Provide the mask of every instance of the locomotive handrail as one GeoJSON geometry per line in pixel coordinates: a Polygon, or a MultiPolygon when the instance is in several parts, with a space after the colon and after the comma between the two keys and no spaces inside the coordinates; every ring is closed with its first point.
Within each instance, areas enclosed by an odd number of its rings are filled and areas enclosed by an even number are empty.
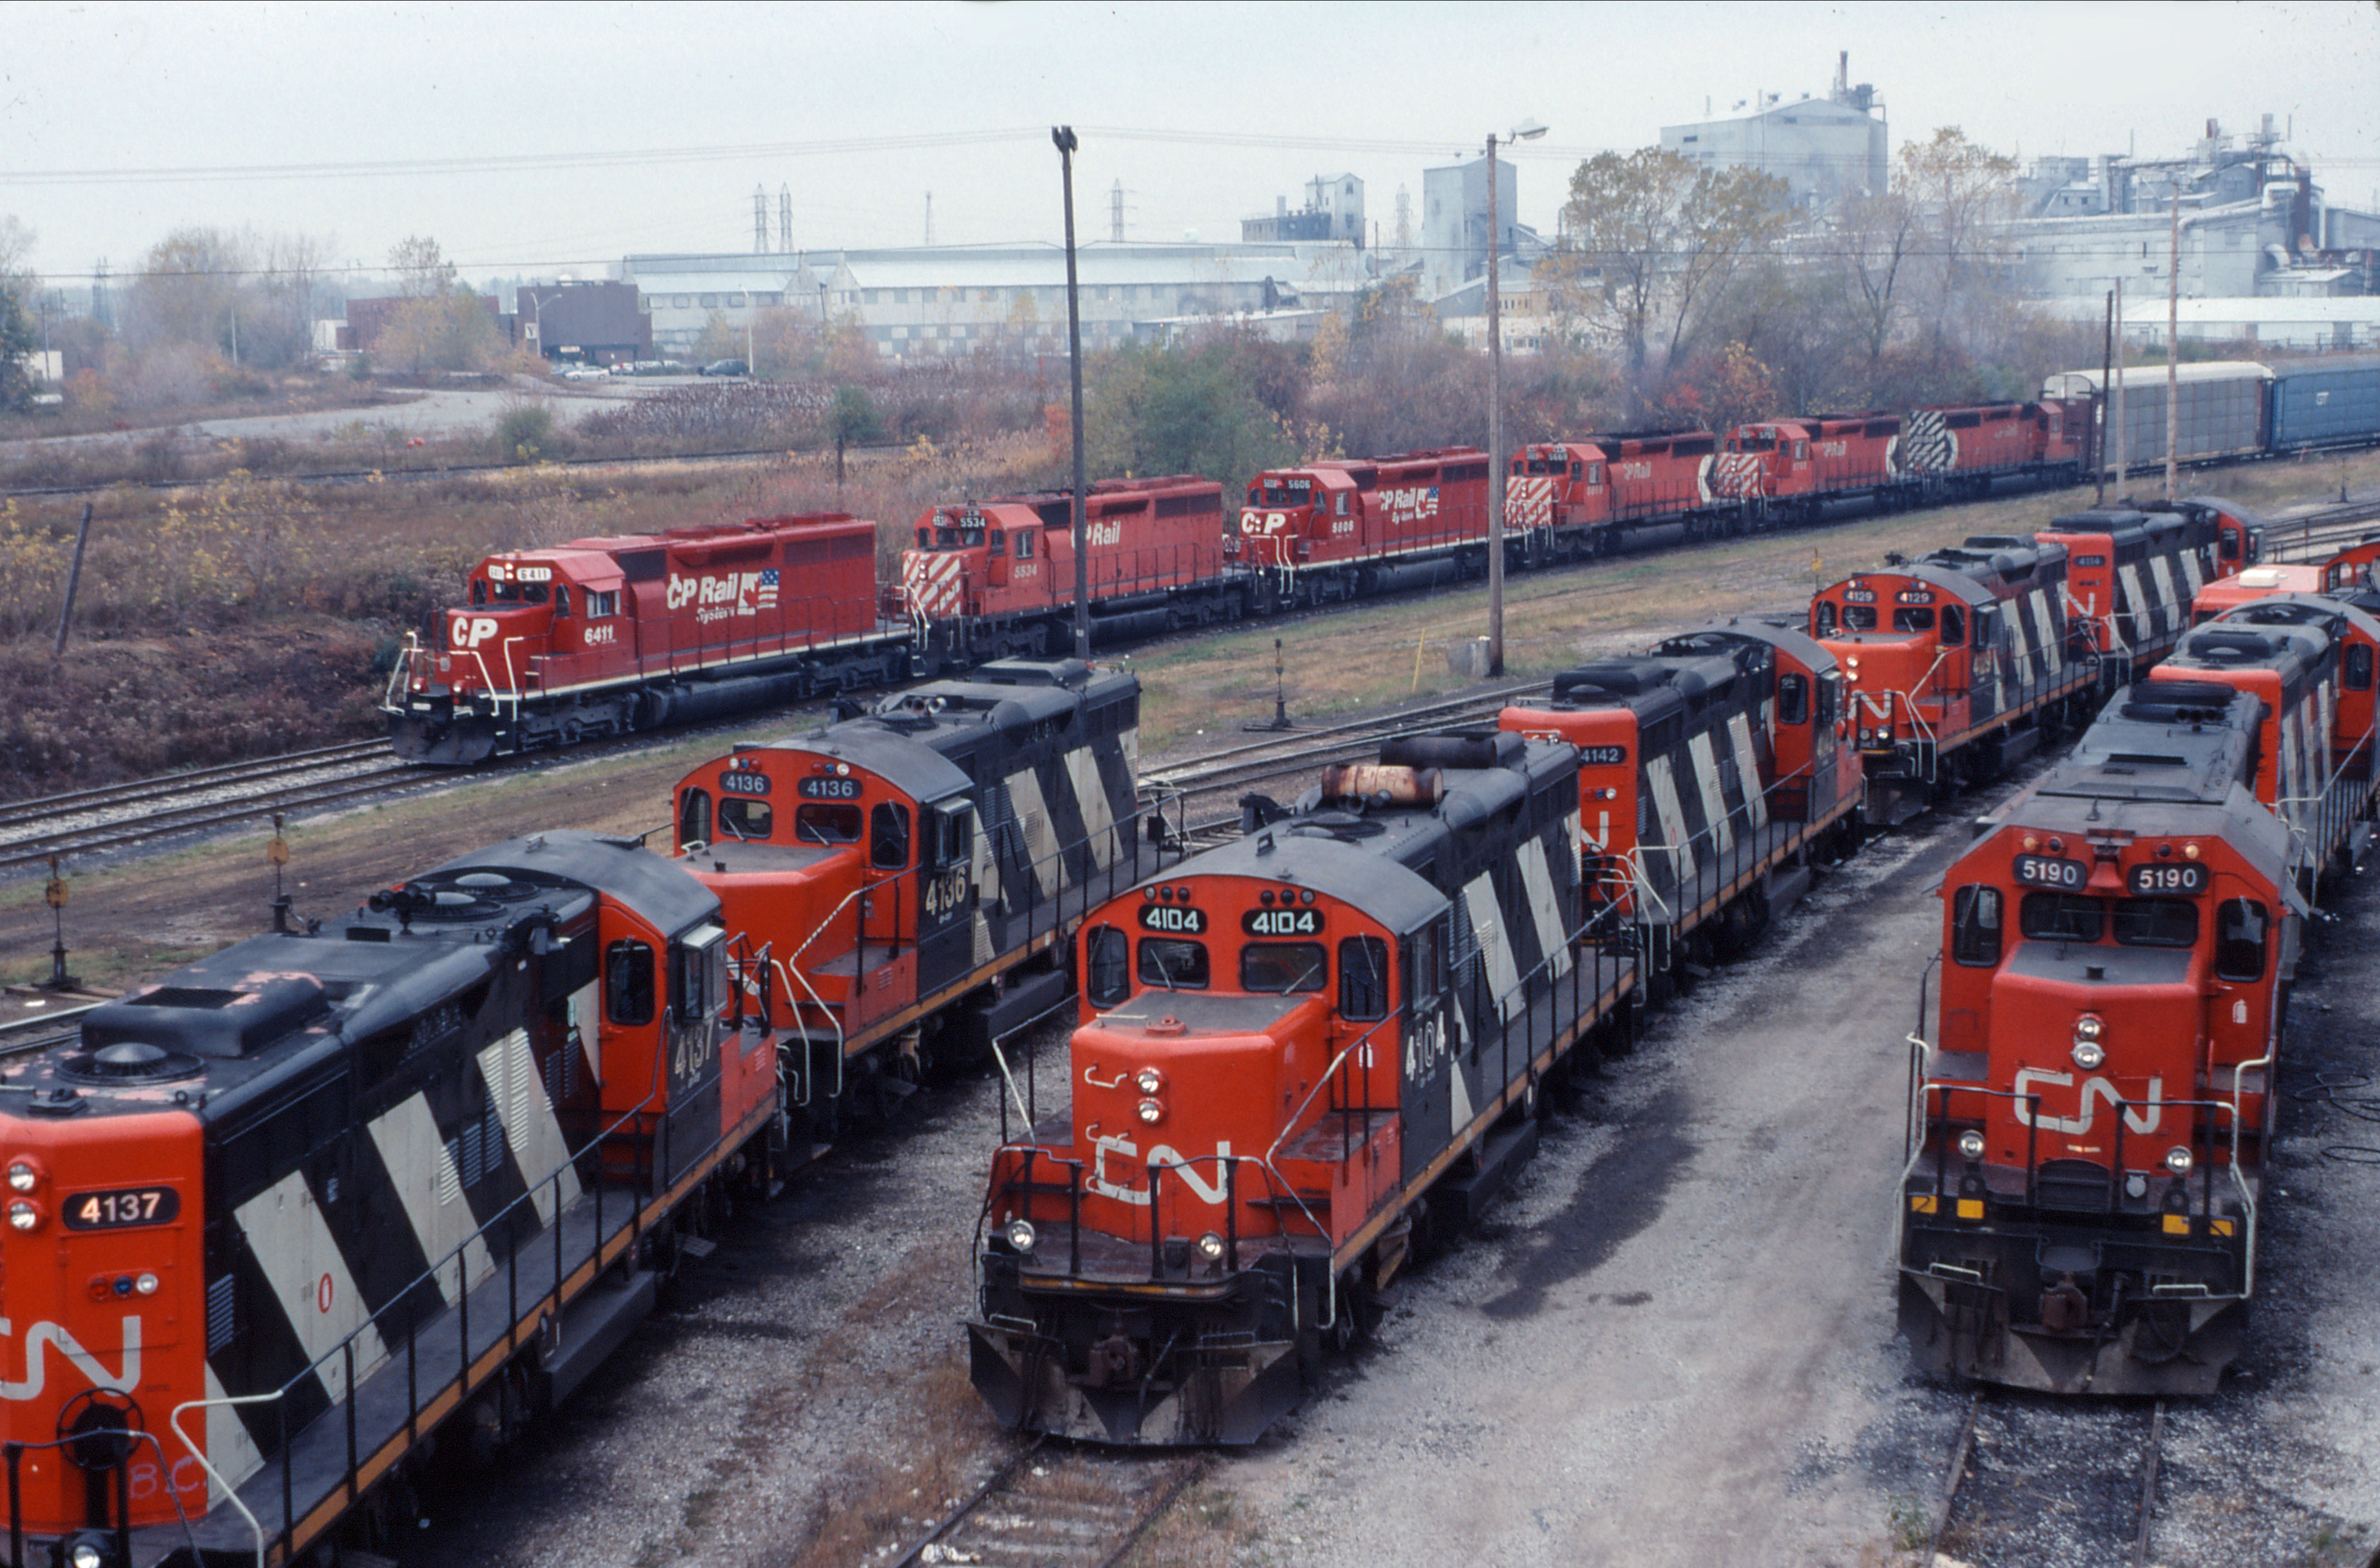
{"type": "MultiPolygon", "coordinates": [[[[281,1399],[286,1392],[286,1384],[282,1389],[261,1393],[184,1401],[169,1412],[168,1424],[225,1497],[248,1523],[256,1540],[255,1554],[257,1568],[265,1568],[264,1532],[260,1520],[240,1498],[237,1488],[218,1470],[201,1446],[194,1442],[180,1423],[184,1411],[217,1406],[233,1407],[281,1399]]],[[[178,1498],[178,1489],[168,1488],[178,1498]]]]}
{"type": "MultiPolygon", "coordinates": [[[[559,1310],[564,1282],[562,1178],[589,1155],[596,1160],[593,1228],[589,1262],[599,1262],[608,1237],[601,1220],[601,1153],[612,1138],[643,1121],[662,1091],[662,1057],[655,1055],[654,1082],[642,1100],[619,1115],[419,1274],[334,1345],[273,1389],[237,1396],[186,1402],[168,1416],[177,1435],[261,1533],[261,1524],[175,1420],[181,1410],[216,1404],[273,1404],[280,1409],[282,1428],[277,1454],[259,1465],[259,1474],[276,1463],[281,1472],[284,1518],[279,1533],[285,1555],[294,1553],[298,1519],[294,1500],[295,1451],[287,1427],[286,1399],[292,1390],[334,1360],[342,1363],[341,1393],[332,1405],[306,1423],[310,1427],[340,1410],[347,1422],[348,1460],[341,1483],[354,1499],[358,1472],[354,1422],[358,1390],[353,1370],[356,1343],[368,1330],[381,1335],[382,1317],[405,1306],[424,1283],[443,1293],[438,1278],[452,1261],[456,1282],[453,1307],[457,1327],[457,1363],[453,1380],[459,1396],[469,1388],[473,1359],[469,1324],[470,1279],[468,1256],[474,1246],[490,1252],[485,1237],[508,1224],[524,1204],[531,1205],[550,1185],[553,1190],[553,1220],[540,1226],[553,1233],[555,1277],[551,1295],[559,1310]]],[[[626,1231],[639,1233],[645,1179],[665,1168],[669,1126],[665,1116],[658,1125],[662,1157],[657,1164],[641,1149],[626,1231]]],[[[522,1246],[506,1249],[506,1282],[510,1319],[503,1336],[507,1355],[519,1348],[518,1271],[522,1246]]],[[[409,1319],[404,1335],[408,1394],[407,1430],[417,1422],[422,1405],[413,1380],[423,1319],[409,1319]]],[[[388,1353],[373,1372],[394,1361],[393,1334],[382,1339],[388,1353]]]]}
{"type": "Polygon", "coordinates": [[[1388,1024],[1406,1018],[1410,1007],[1402,1006],[1377,1022],[1346,1044],[1308,1088],[1305,1096],[1289,1116],[1283,1119],[1283,1130],[1278,1134],[1263,1158],[1268,1163],[1276,1156],[1283,1144],[1301,1131],[1300,1124],[1315,1095],[1322,1091],[1354,1051],[1369,1042],[1375,1033],[1388,1024]]]}
{"type": "Polygon", "coordinates": [[[409,689],[412,667],[415,661],[424,650],[416,633],[409,630],[405,634],[404,644],[393,664],[384,687],[380,706],[382,712],[397,710],[403,707],[403,693],[409,689]]]}

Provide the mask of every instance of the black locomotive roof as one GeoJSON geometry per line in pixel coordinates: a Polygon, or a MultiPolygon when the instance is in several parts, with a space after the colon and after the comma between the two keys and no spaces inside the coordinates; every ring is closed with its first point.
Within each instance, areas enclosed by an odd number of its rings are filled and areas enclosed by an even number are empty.
{"type": "Polygon", "coordinates": [[[2350,628],[2369,638],[2380,638],[2380,620],[2350,598],[2301,593],[2281,593],[2237,603],[2216,617],[2211,626],[2291,626],[2318,628],[2327,639],[2336,640],[2350,628]]]}
{"type": "Polygon", "coordinates": [[[1674,713],[1700,714],[1716,699],[1730,695],[1745,671],[1734,650],[1697,650],[1670,657],[1645,657],[1596,662],[1556,675],[1551,702],[1555,710],[1627,708],[1636,714],[1640,726],[1649,726],[1674,713]]]}
{"type": "Polygon", "coordinates": [[[2188,630],[2165,662],[2168,667],[2193,670],[2235,670],[2267,667],[2280,673],[2285,683],[2293,682],[2321,664],[2331,650],[2332,636],[2330,628],[2300,623],[2230,619],[2225,616],[2188,630]]]}
{"type": "MultiPolygon", "coordinates": [[[[1177,883],[1186,875],[1238,875],[1311,889],[1365,911],[1392,931],[1409,930],[1443,910],[1448,897],[1419,875],[1375,846],[1382,841],[1344,840],[1331,832],[1330,812],[1318,817],[1291,817],[1147,880],[1177,883]],[[1293,831],[1302,824],[1320,830],[1310,834],[1293,831]]],[[[1386,817],[1361,820],[1385,822],[1386,817]]]]}
{"type": "MultiPolygon", "coordinates": [[[[33,1090],[30,1101],[0,1100],[0,1108],[57,1115],[188,1107],[211,1120],[234,1114],[257,1093],[269,1094],[295,1063],[395,1030],[410,1031],[441,1004],[468,994],[518,960],[517,946],[478,927],[417,925],[387,941],[351,942],[343,930],[261,935],[242,941],[83,1015],[79,1035],[54,1046],[6,1076],[6,1088],[33,1090]]],[[[555,912],[566,918],[590,898],[576,890],[555,912]]]]}
{"type": "Polygon", "coordinates": [[[1131,700],[1140,688],[1136,675],[1094,670],[1080,660],[1051,661],[1007,660],[986,665],[968,678],[936,681],[882,699],[873,711],[795,736],[737,747],[738,753],[767,750],[824,756],[865,768],[918,800],[938,799],[968,789],[971,778],[947,754],[975,748],[988,729],[1020,741],[1039,728],[1075,724],[1085,711],[1131,700]]]}
{"type": "Polygon", "coordinates": [[[2042,794],[2113,799],[2218,803],[2252,774],[2254,746],[2263,704],[2254,695],[2215,682],[2145,682],[2118,693],[2068,756],[2046,774],[2038,788],[2042,794]]]}
{"type": "MultiPolygon", "coordinates": [[[[1798,628],[1764,622],[1732,618],[1663,640],[1653,650],[1661,655],[1701,653],[1745,643],[1759,644],[1785,654],[1814,673],[1835,669],[1836,660],[1825,645],[1798,628]]],[[[1740,651],[1737,655],[1740,667],[1744,662],[1740,651]]]]}
{"type": "Polygon", "coordinates": [[[676,937],[700,921],[719,918],[718,898],[675,862],[647,851],[638,841],[573,830],[553,830],[497,844],[458,857],[437,869],[438,873],[517,870],[532,881],[560,880],[601,890],[646,919],[665,937],[676,937]]]}

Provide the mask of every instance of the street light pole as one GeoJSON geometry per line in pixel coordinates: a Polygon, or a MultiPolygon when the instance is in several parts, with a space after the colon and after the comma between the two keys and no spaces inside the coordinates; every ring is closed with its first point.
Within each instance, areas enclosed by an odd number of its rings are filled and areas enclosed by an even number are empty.
{"type": "MultiPolygon", "coordinates": [[[[1499,261],[1500,240],[1496,152],[1499,139],[1491,133],[1486,141],[1488,190],[1487,322],[1490,352],[1488,437],[1490,476],[1488,534],[1488,601],[1489,617],[1488,675],[1494,676],[1504,673],[1504,546],[1508,463],[1503,447],[1500,367],[1500,286],[1499,261]]],[[[1505,143],[1544,136],[1548,128],[1526,120],[1504,138],[1505,143]]]]}
{"type": "Polygon", "coordinates": [[[1087,551],[1084,407],[1078,286],[1072,185],[1072,157],[1079,143],[1070,126],[1053,128],[1052,139],[1062,159],[1070,352],[1073,479],[1072,534],[1075,583],[1075,657],[1087,661],[1090,658],[1089,590],[1087,551]]]}

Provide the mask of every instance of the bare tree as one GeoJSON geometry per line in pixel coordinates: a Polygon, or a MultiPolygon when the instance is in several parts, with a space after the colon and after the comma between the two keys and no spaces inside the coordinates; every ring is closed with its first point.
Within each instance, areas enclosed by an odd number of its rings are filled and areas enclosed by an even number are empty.
{"type": "Polygon", "coordinates": [[[1921,222],[1933,310],[1932,328],[1938,342],[1953,334],[1962,312],[1972,317],[1993,310],[2003,290],[1997,237],[2016,210],[2016,160],[1971,142],[1958,127],[1938,128],[1927,142],[1905,144],[1899,158],[1899,188],[1921,222]]]}
{"type": "Polygon", "coordinates": [[[455,266],[443,256],[443,249],[434,238],[411,235],[390,249],[389,264],[398,276],[400,294],[408,298],[436,298],[455,292],[459,288],[455,266]]]}
{"type": "Polygon", "coordinates": [[[1718,315],[1743,262],[1768,250],[1784,231],[1790,213],[1786,183],[1749,168],[1707,168],[1667,149],[1645,148],[1632,153],[1605,152],[1590,160],[1574,174],[1563,216],[1571,242],[1549,259],[1548,272],[1560,292],[1583,306],[1590,321],[1617,342],[1624,359],[1630,391],[1640,406],[1649,400],[1654,372],[1681,362],[1699,345],[1705,325],[1718,315]]]}
{"type": "Polygon", "coordinates": [[[239,328],[237,310],[239,286],[249,267],[249,247],[243,236],[201,225],[176,229],[152,248],[127,293],[122,329],[125,341],[138,353],[166,345],[200,346],[226,356],[232,355],[239,328]]]}
{"type": "Polygon", "coordinates": [[[11,214],[0,213],[0,283],[13,282],[30,286],[34,280],[30,263],[37,233],[11,214]]]}

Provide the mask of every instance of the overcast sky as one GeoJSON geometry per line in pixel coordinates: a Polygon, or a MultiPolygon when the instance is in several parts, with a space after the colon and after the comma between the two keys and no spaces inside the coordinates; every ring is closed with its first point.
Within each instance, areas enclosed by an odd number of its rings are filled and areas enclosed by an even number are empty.
{"type": "Polygon", "coordinates": [[[796,248],[913,244],[944,244],[1062,237],[1054,122],[1075,126],[1078,235],[1106,239],[1118,180],[1129,240],[1227,239],[1312,175],[1351,171],[1366,180],[1367,215],[1390,231],[1400,184],[1419,202],[1422,173],[1532,117],[1551,132],[1519,150],[1520,219],[1548,233],[1572,169],[1597,151],[1653,143],[1660,128],[1766,92],[1825,95],[1840,49],[1884,102],[1895,147],[1946,124],[2012,153],[2180,152],[2210,115],[2240,131],[2271,112],[2337,202],[2380,206],[2380,9],[2367,0],[2250,4],[1559,5],[908,3],[774,5],[11,4],[0,56],[0,209],[37,231],[34,265],[71,286],[103,257],[121,275],[172,227],[197,225],[324,238],[337,259],[376,268],[407,234],[436,237],[468,277],[603,271],[628,252],[751,249],[753,188],[765,186],[773,249],[780,186],[791,188],[796,248]]]}

